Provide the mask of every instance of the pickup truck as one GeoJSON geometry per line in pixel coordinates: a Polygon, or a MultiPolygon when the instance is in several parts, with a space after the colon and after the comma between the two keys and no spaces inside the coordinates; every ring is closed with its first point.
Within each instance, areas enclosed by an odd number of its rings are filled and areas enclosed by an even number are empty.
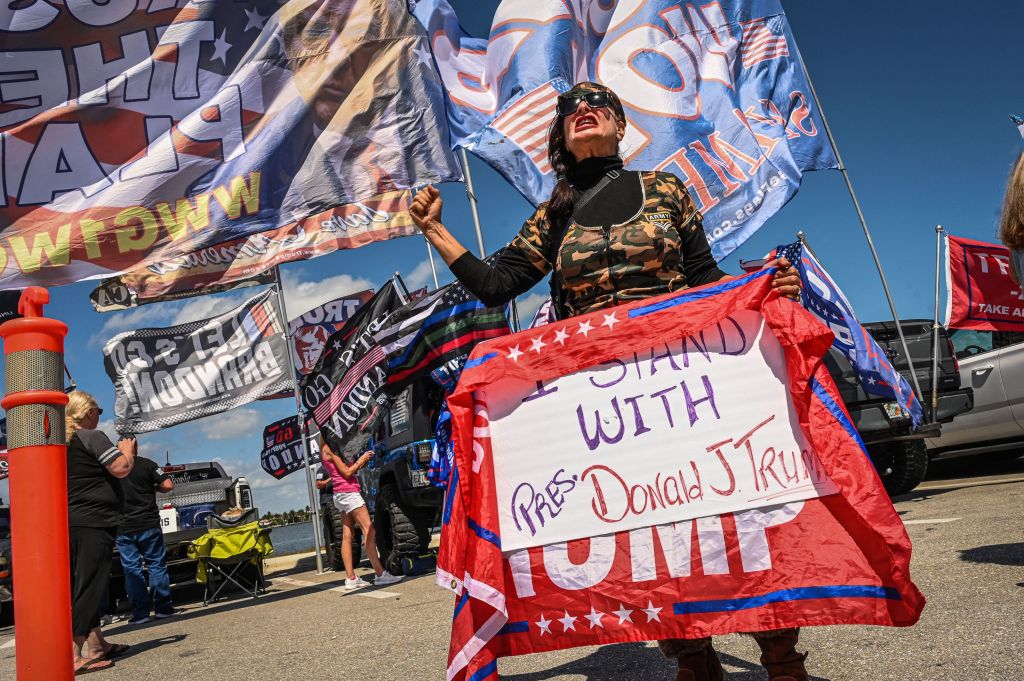
{"type": "MultiPolygon", "coordinates": [[[[168,464],[161,468],[176,483],[172,492],[156,494],[156,502],[161,511],[161,525],[166,551],[168,572],[172,584],[191,583],[196,576],[196,561],[187,557],[187,550],[192,541],[207,532],[207,518],[213,514],[221,514],[232,508],[253,509],[252,490],[244,477],[231,478],[219,462],[199,462],[176,465],[168,464]]],[[[125,597],[124,574],[116,548],[111,572],[110,595],[112,600],[125,597]]]]}
{"type": "Polygon", "coordinates": [[[943,428],[941,434],[927,439],[926,446],[933,459],[977,452],[1020,451],[1024,446],[1024,332],[998,332],[957,329],[952,332],[952,343],[959,365],[961,382],[974,390],[974,409],[943,428]]]}
{"type": "MultiPolygon", "coordinates": [[[[962,387],[957,355],[946,328],[939,327],[938,396],[934,419],[930,419],[932,390],[932,320],[912,319],[901,322],[920,387],[924,394],[919,396],[925,411],[924,425],[916,431],[912,431],[910,418],[895,402],[867,394],[863,389],[846,357],[834,349],[826,356],[825,361],[848,411],[889,494],[894,496],[912,491],[925,476],[930,458],[925,442],[951,427],[956,428],[974,406],[974,392],[970,386],[962,387]]],[[[873,336],[896,369],[910,381],[909,367],[893,322],[864,323],[865,329],[873,336]]]]}

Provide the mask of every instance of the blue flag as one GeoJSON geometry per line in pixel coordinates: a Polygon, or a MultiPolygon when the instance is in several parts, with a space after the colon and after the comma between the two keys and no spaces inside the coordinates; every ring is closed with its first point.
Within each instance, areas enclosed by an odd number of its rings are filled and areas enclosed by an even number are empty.
{"type": "Polygon", "coordinates": [[[889,362],[884,351],[858,321],[847,298],[816,259],[800,242],[777,248],[777,255],[789,259],[798,269],[802,280],[801,301],[804,307],[816,316],[835,333],[834,346],[847,357],[865,391],[869,394],[896,401],[905,412],[909,413],[915,429],[921,425],[923,414],[922,406],[907,380],[889,362]]]}
{"type": "Polygon", "coordinates": [[[682,179],[704,216],[704,224],[715,257],[720,260],[733,251],[796,193],[804,171],[838,167],[814,102],[780,0],[723,0],[713,3],[665,0],[589,2],[503,0],[497,8],[489,39],[474,39],[462,30],[447,0],[408,0],[412,12],[426,28],[448,100],[448,115],[453,144],[465,148],[495,167],[535,205],[548,199],[556,179],[547,157],[547,143],[558,94],[585,80],[600,82],[615,90],[624,105],[628,123],[620,151],[628,169],[671,171],[682,179]]]}

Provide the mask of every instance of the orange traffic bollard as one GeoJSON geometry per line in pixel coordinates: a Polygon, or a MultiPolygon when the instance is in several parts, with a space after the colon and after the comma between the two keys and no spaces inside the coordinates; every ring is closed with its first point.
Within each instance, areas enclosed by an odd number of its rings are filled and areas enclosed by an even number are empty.
{"type": "Polygon", "coordinates": [[[73,677],[65,431],[64,408],[69,400],[63,389],[63,347],[68,328],[63,322],[41,317],[42,307],[50,301],[47,289],[29,286],[20,297],[19,312],[24,317],[0,324],[0,336],[4,341],[6,394],[0,403],[7,412],[12,545],[12,568],[16,630],[16,665],[18,681],[70,681],[73,677]]]}

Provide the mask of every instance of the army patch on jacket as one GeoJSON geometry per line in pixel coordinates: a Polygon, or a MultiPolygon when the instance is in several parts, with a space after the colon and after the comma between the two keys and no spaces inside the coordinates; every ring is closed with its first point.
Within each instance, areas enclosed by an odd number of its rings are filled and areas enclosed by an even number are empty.
{"type": "Polygon", "coordinates": [[[649,223],[661,230],[666,231],[672,227],[672,220],[671,213],[667,212],[648,212],[643,214],[643,218],[649,223]]]}

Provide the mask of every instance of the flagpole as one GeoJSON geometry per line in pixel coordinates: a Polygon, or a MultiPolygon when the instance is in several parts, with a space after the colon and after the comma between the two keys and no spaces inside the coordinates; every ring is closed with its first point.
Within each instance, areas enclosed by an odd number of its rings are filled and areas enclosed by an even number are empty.
{"type": "Polygon", "coordinates": [[[830,144],[838,163],[838,168],[843,177],[850,195],[880,278],[883,288],[893,319],[903,352],[907,362],[914,389],[919,397],[924,397],[916,373],[892,294],[865,218],[855,193],[848,173],[839,151],[812,80],[798,47],[796,49],[797,58],[806,77],[811,93],[820,115],[830,144]]]}
{"type": "Polygon", "coordinates": [[[931,417],[933,423],[937,421],[938,381],[938,352],[940,323],[939,319],[940,289],[940,280],[941,276],[940,265],[942,238],[944,230],[941,225],[936,225],[935,283],[933,333],[933,353],[931,377],[932,384],[931,399],[931,417]]]}
{"type": "Polygon", "coordinates": [[[429,242],[424,236],[431,270],[435,289],[439,288],[439,284],[436,267],[433,256],[433,251],[429,242]]]}
{"type": "MultiPolygon", "coordinates": [[[[324,574],[322,555],[322,541],[320,532],[321,524],[317,492],[310,467],[310,459],[306,425],[306,421],[302,413],[302,404],[294,368],[290,366],[289,370],[296,407],[296,412],[302,444],[303,460],[311,509],[313,513],[313,533],[315,552],[315,561],[318,574],[324,574]]],[[[290,328],[279,265],[275,267],[275,288],[284,325],[289,358],[291,354],[291,337],[290,328]]]]}
{"type": "Polygon", "coordinates": [[[460,148],[460,152],[465,180],[466,191],[469,201],[476,231],[477,242],[480,258],[484,258],[486,254],[483,241],[481,225],[478,213],[478,207],[473,185],[472,177],[469,165],[468,157],[465,148],[460,148]]]}

